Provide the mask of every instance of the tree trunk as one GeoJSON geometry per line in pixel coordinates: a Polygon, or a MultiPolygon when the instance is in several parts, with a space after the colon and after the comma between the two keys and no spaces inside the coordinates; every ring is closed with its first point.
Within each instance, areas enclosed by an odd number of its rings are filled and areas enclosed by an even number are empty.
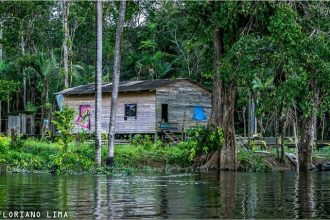
{"type": "Polygon", "coordinates": [[[223,112],[222,126],[224,134],[224,142],[221,151],[220,168],[224,170],[236,170],[237,168],[236,142],[235,130],[234,123],[234,112],[236,95],[236,91],[237,87],[235,82],[231,82],[229,86],[226,88],[222,98],[224,99],[223,106],[224,111],[223,112]]]}
{"type": "Polygon", "coordinates": [[[321,140],[324,140],[324,136],[325,124],[325,113],[323,113],[322,122],[322,127],[321,136],[321,140]]]}
{"type": "Polygon", "coordinates": [[[220,152],[220,169],[231,170],[236,170],[236,141],[234,123],[234,110],[236,94],[236,83],[232,80],[225,85],[221,79],[219,70],[220,66],[220,59],[224,53],[223,34],[223,30],[217,28],[214,32],[213,44],[214,48],[214,75],[213,88],[212,103],[211,116],[208,125],[209,129],[215,129],[221,127],[223,131],[224,135],[224,142],[220,152]]]}
{"type": "Polygon", "coordinates": [[[111,107],[110,116],[109,130],[108,145],[107,161],[106,162],[107,166],[111,166],[113,164],[114,154],[114,148],[115,130],[116,118],[117,106],[118,94],[120,74],[121,57],[121,53],[122,35],[124,26],[125,14],[126,5],[126,1],[120,1],[119,21],[118,22],[116,32],[115,50],[114,61],[113,77],[112,88],[111,107]]]}
{"type": "Polygon", "coordinates": [[[260,133],[259,132],[260,138],[262,138],[263,139],[265,135],[265,131],[263,123],[263,116],[260,116],[260,118],[257,118],[257,123],[259,127],[260,133]]]}
{"type": "Polygon", "coordinates": [[[244,128],[243,136],[246,137],[247,135],[246,129],[247,131],[246,126],[246,115],[245,111],[246,111],[244,106],[242,110],[243,112],[243,130],[244,128]]]}
{"type": "Polygon", "coordinates": [[[257,134],[257,123],[255,101],[255,96],[253,92],[251,90],[249,93],[249,102],[248,115],[249,113],[248,123],[249,129],[248,133],[251,138],[257,134]]]}
{"type": "MultiPolygon", "coordinates": [[[[3,46],[1,42],[0,43],[0,61],[2,61],[3,57],[3,46]]],[[[2,28],[2,22],[0,25],[0,39],[2,42],[3,29],[2,31],[3,26],[2,28]]]]}
{"type": "Polygon", "coordinates": [[[48,78],[45,78],[43,84],[44,88],[42,94],[42,100],[44,100],[44,103],[42,105],[42,118],[43,120],[47,119],[48,123],[48,124],[43,123],[42,130],[41,135],[42,133],[42,138],[44,138],[46,131],[49,130],[50,120],[49,115],[49,111],[47,103],[49,102],[49,85],[48,78]]]}
{"type": "Polygon", "coordinates": [[[43,118],[47,118],[49,121],[48,114],[49,109],[46,108],[48,108],[47,104],[49,103],[49,84],[47,76],[46,79],[44,81],[45,98],[44,101],[46,106],[45,107],[45,111],[43,117],[43,118]]]}
{"type": "Polygon", "coordinates": [[[212,105],[212,106],[210,118],[208,124],[208,128],[213,130],[222,125],[223,106],[222,99],[222,93],[223,83],[220,78],[219,67],[220,69],[220,59],[222,56],[224,51],[223,44],[223,35],[222,30],[218,29],[214,30],[213,43],[214,55],[213,66],[214,70],[213,83],[212,105]]]}
{"type": "Polygon", "coordinates": [[[308,116],[306,119],[303,115],[304,118],[300,120],[300,131],[298,145],[298,161],[299,171],[301,172],[305,172],[311,169],[312,167],[312,146],[314,142],[313,136],[314,128],[314,123],[313,116],[308,116]]]}
{"type": "Polygon", "coordinates": [[[10,113],[10,98],[7,98],[7,113],[10,113]]]}
{"type": "MultiPolygon", "coordinates": [[[[23,80],[23,105],[25,111],[26,103],[26,99],[27,89],[26,82],[25,69],[24,66],[22,70],[23,80]]],[[[21,51],[23,58],[25,54],[25,42],[23,34],[23,30],[21,30],[21,51]]]]}
{"type": "MultiPolygon", "coordinates": [[[[208,124],[208,128],[212,130],[216,130],[217,128],[222,126],[223,105],[221,97],[222,97],[222,91],[223,83],[220,78],[220,74],[219,70],[220,66],[220,59],[222,56],[224,51],[223,44],[223,34],[222,30],[218,29],[214,30],[213,41],[214,56],[213,65],[214,70],[213,83],[212,105],[212,106],[210,118],[208,124]]],[[[218,157],[217,168],[220,168],[220,160],[221,156],[220,149],[218,151],[218,157]]]]}
{"type": "Polygon", "coordinates": [[[64,87],[67,88],[69,87],[69,51],[68,47],[69,39],[68,18],[69,14],[69,7],[70,3],[69,0],[63,0],[61,1],[62,9],[62,13],[63,31],[64,38],[63,41],[63,57],[64,75],[64,87]]]}
{"type": "Polygon", "coordinates": [[[312,148],[314,144],[315,136],[316,123],[315,122],[317,117],[316,112],[317,114],[317,109],[319,105],[319,95],[317,90],[318,90],[315,80],[313,78],[309,80],[309,84],[312,95],[310,102],[311,102],[312,109],[311,113],[307,116],[302,115],[300,121],[300,125],[301,131],[299,132],[298,153],[298,168],[300,172],[305,172],[311,169],[312,167],[312,148]]]}
{"type": "Polygon", "coordinates": [[[96,10],[97,20],[96,18],[97,25],[96,23],[97,29],[97,46],[96,44],[97,50],[96,70],[95,87],[96,91],[95,108],[95,126],[96,136],[95,145],[96,149],[95,160],[97,166],[101,166],[101,156],[102,140],[101,129],[102,131],[101,124],[102,100],[102,1],[98,0],[96,3],[96,10]]]}

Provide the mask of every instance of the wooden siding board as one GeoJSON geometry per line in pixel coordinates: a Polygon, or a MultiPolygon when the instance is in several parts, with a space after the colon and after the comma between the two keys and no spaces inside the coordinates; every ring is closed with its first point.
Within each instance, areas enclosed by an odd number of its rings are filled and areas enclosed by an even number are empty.
{"type": "MultiPolygon", "coordinates": [[[[116,133],[155,133],[156,131],[155,98],[155,92],[135,92],[129,93],[119,94],[118,103],[118,108],[116,116],[116,133]],[[137,104],[137,118],[133,117],[129,117],[124,121],[125,104],[137,104]]],[[[79,114],[79,105],[91,105],[91,129],[86,131],[95,132],[95,107],[94,96],[92,95],[90,96],[64,96],[64,104],[74,108],[76,112],[75,120],[79,114]]],[[[111,96],[108,94],[103,95],[102,108],[102,132],[108,133],[110,116],[111,96]]],[[[77,132],[82,129],[76,125],[74,131],[77,132]]]]}
{"type": "MultiPolygon", "coordinates": [[[[193,116],[193,106],[200,106],[204,107],[204,109],[209,119],[211,108],[211,94],[206,91],[198,86],[188,81],[179,81],[179,82],[160,88],[156,90],[156,115],[157,123],[161,122],[161,104],[168,104],[168,115],[169,123],[177,123],[178,130],[186,130],[186,129],[202,125],[205,126],[207,125],[207,121],[196,121],[192,118],[193,116]]],[[[157,124],[157,128],[159,127],[157,124]]]]}

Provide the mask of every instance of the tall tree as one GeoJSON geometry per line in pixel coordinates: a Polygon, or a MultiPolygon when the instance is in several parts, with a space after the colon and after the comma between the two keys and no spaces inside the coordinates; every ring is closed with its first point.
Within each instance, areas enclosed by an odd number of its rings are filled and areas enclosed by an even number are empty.
{"type": "Polygon", "coordinates": [[[121,51],[122,37],[125,19],[126,2],[127,1],[124,0],[120,1],[119,18],[116,31],[115,49],[114,60],[113,76],[112,87],[111,107],[110,116],[109,128],[108,147],[107,160],[106,162],[107,166],[111,166],[113,164],[114,154],[114,145],[115,133],[116,115],[117,109],[118,93],[120,76],[121,56],[121,51]]]}
{"type": "Polygon", "coordinates": [[[220,70],[220,60],[224,53],[224,30],[221,28],[215,28],[214,33],[213,41],[214,51],[214,78],[212,106],[211,116],[210,118],[209,127],[213,129],[219,127],[223,128],[224,136],[224,142],[221,150],[220,157],[220,168],[223,169],[236,170],[236,163],[237,159],[236,154],[236,140],[234,124],[234,110],[236,97],[237,83],[235,78],[224,80],[224,77],[221,77],[219,70],[220,70]]]}
{"type": "Polygon", "coordinates": [[[97,39],[97,43],[96,49],[97,47],[96,67],[95,88],[96,89],[95,106],[95,124],[96,138],[95,145],[96,149],[96,153],[95,157],[96,165],[99,166],[101,165],[101,151],[102,145],[101,128],[101,123],[102,101],[102,16],[102,10],[103,12],[102,5],[102,0],[98,0],[96,3],[96,12],[97,20],[96,18],[97,39]]]}
{"type": "Polygon", "coordinates": [[[329,60],[330,56],[329,41],[330,20],[325,8],[329,8],[328,4],[324,2],[308,2],[299,4],[292,2],[276,6],[276,13],[271,18],[271,22],[268,29],[271,35],[271,41],[276,49],[273,54],[272,59],[276,66],[275,79],[277,83],[277,95],[279,103],[285,107],[295,109],[297,113],[298,129],[298,164],[299,171],[306,171],[312,168],[312,148],[314,144],[317,114],[322,113],[328,109],[329,105],[328,98],[330,89],[329,60]]]}
{"type": "Polygon", "coordinates": [[[69,34],[68,19],[70,7],[70,1],[68,0],[61,0],[62,12],[63,32],[63,57],[64,77],[64,87],[67,88],[69,87],[69,45],[70,39],[69,34]]]}
{"type": "Polygon", "coordinates": [[[200,28],[202,33],[204,33],[204,38],[209,44],[213,43],[213,84],[212,107],[208,126],[211,130],[221,128],[224,134],[224,142],[221,148],[220,155],[220,169],[235,170],[237,167],[236,144],[236,140],[234,122],[234,110],[235,106],[237,89],[240,84],[240,79],[245,75],[231,70],[231,66],[235,66],[236,61],[228,63],[226,60],[236,42],[248,33],[253,32],[257,34],[262,31],[262,27],[267,20],[263,21],[269,11],[269,3],[237,2],[216,2],[208,1],[206,2],[196,2],[185,4],[192,21],[197,23],[197,28],[200,28]]]}

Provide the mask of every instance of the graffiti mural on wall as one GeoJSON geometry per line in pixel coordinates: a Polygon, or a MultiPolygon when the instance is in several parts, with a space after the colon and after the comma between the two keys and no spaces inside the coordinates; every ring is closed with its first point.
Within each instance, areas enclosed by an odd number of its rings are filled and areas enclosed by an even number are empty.
{"type": "Polygon", "coordinates": [[[90,129],[90,105],[80,105],[79,108],[79,115],[77,119],[76,120],[76,124],[81,127],[84,128],[90,129]]]}

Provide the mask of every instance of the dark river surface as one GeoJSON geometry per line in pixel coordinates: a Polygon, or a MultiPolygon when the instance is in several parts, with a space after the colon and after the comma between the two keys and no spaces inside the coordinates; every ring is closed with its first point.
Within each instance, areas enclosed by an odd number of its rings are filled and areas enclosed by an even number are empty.
{"type": "Polygon", "coordinates": [[[41,211],[41,218],[46,218],[46,212],[67,212],[69,219],[80,219],[153,218],[187,219],[224,218],[260,218],[264,219],[271,218],[330,218],[330,172],[298,174],[294,172],[254,173],[222,172],[220,176],[215,173],[203,174],[174,174],[129,176],[81,175],[58,176],[29,174],[0,174],[0,220],[11,211],[41,211]]]}

